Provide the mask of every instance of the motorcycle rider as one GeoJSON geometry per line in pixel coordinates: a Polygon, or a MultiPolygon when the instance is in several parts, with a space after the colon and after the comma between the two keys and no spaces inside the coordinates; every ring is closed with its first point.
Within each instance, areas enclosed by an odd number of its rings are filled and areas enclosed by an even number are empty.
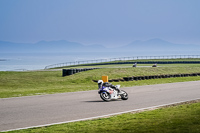
{"type": "Polygon", "coordinates": [[[99,88],[106,87],[112,87],[110,88],[115,89],[119,94],[120,90],[110,83],[106,82],[104,84],[103,80],[98,80],[98,86],[99,88]]]}

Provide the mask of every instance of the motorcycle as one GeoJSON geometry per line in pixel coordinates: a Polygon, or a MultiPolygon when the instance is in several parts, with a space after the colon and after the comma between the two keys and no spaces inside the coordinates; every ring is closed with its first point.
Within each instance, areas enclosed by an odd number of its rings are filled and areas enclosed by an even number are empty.
{"type": "Polygon", "coordinates": [[[102,86],[103,87],[99,88],[98,94],[99,93],[102,100],[107,101],[107,102],[112,100],[113,99],[118,99],[127,100],[128,98],[128,94],[123,90],[118,89],[120,88],[120,85],[116,85],[115,87],[119,90],[119,92],[116,90],[110,87],[106,87],[102,86]]]}

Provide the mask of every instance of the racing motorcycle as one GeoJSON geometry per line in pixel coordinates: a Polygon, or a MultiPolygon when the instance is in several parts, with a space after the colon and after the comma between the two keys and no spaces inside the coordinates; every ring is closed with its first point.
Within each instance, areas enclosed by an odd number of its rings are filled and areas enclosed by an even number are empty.
{"type": "Polygon", "coordinates": [[[107,101],[107,102],[112,100],[115,99],[119,99],[126,100],[128,99],[128,95],[124,90],[120,90],[120,85],[112,86],[114,85],[105,86],[103,85],[103,81],[101,80],[98,81],[99,89],[98,93],[99,93],[102,100],[107,101]]]}

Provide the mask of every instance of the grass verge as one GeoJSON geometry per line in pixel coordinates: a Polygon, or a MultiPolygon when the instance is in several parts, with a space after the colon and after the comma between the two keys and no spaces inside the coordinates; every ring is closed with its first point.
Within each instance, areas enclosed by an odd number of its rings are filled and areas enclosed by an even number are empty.
{"type": "MultiPolygon", "coordinates": [[[[76,65],[78,66],[73,66],[63,67],[59,69],[68,69],[83,68],[128,68],[128,67],[130,68],[134,65],[132,64],[116,64],[100,65],[91,65],[93,64],[86,66],[76,65]]],[[[200,64],[159,64],[156,66],[161,67],[186,67],[190,66],[193,67],[197,66],[195,67],[200,67],[200,64]]],[[[137,67],[152,67],[153,64],[137,64],[137,67]]],[[[56,67],[55,69],[57,69],[56,67]]]]}
{"type": "Polygon", "coordinates": [[[177,106],[160,108],[152,111],[146,111],[138,113],[130,113],[114,116],[107,118],[96,119],[94,120],[76,122],[72,123],[68,123],[59,125],[55,125],[47,127],[36,128],[16,131],[12,131],[10,132],[23,133],[29,133],[27,132],[34,133],[38,132],[45,133],[49,133],[53,132],[60,133],[75,133],[79,132],[84,133],[126,133],[128,132],[133,133],[162,133],[196,133],[200,132],[200,104],[199,102],[197,103],[192,103],[179,105],[177,106]]]}
{"type": "MultiPolygon", "coordinates": [[[[99,67],[117,67],[115,66],[120,67],[118,66],[123,67],[132,67],[133,64],[121,64],[120,63],[127,62],[151,62],[149,61],[157,62],[161,62],[159,61],[166,62],[173,62],[177,61],[177,62],[181,61],[179,62],[188,61],[200,61],[200,59],[198,58],[186,58],[184,59],[148,59],[126,60],[122,61],[124,60],[113,61],[107,62],[86,64],[73,65],[64,67],[60,67],[52,68],[53,69],[61,69],[78,68],[99,67]],[[110,63],[118,63],[120,64],[109,64],[110,63]],[[106,63],[109,63],[105,65],[102,65],[106,63]]],[[[159,66],[166,66],[166,65],[170,66],[174,66],[177,65],[175,66],[190,65],[196,65],[200,66],[199,64],[166,64],[162,65],[164,64],[159,64],[159,66]]],[[[154,64],[139,64],[137,66],[151,66],[154,64]]]]}
{"type": "MultiPolygon", "coordinates": [[[[108,75],[109,79],[113,79],[130,76],[158,75],[167,74],[195,73],[200,72],[200,67],[195,65],[193,66],[183,66],[185,67],[178,66],[180,67],[159,67],[155,68],[149,67],[139,68],[109,68],[97,69],[79,73],[70,76],[62,77],[62,71],[50,71],[16,72],[0,72],[0,98],[17,97],[24,96],[37,95],[48,94],[68,92],[82,91],[93,90],[97,89],[97,84],[91,80],[100,80],[102,75],[108,75]]],[[[114,82],[113,85],[119,84],[123,87],[158,84],[167,83],[180,82],[193,81],[200,80],[200,76],[194,77],[169,78],[162,79],[148,80],[126,82],[114,82]]]]}

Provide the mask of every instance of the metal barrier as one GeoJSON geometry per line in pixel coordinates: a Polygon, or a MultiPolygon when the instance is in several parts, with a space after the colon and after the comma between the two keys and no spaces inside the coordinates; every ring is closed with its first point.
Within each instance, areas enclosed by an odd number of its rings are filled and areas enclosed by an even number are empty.
{"type": "Polygon", "coordinates": [[[77,73],[86,71],[91,70],[98,69],[100,68],[84,68],[82,69],[63,69],[62,74],[63,78],[65,76],[69,76],[77,73]]]}
{"type": "MultiPolygon", "coordinates": [[[[61,63],[50,65],[45,67],[45,69],[56,68],[70,66],[77,65],[81,65],[86,64],[84,65],[88,64],[87,65],[95,63],[111,62],[116,61],[123,61],[125,62],[129,60],[137,60],[154,59],[187,59],[196,58],[200,58],[200,55],[167,55],[163,56],[142,56],[126,57],[112,58],[106,59],[90,60],[83,61],[69,62],[61,63]]],[[[121,62],[120,62],[118,63],[125,64],[121,62]]],[[[130,64],[132,63],[131,61],[130,64]]]]}
{"type": "MultiPolygon", "coordinates": [[[[131,81],[146,80],[154,79],[165,78],[170,78],[183,77],[196,76],[200,76],[200,73],[182,73],[180,74],[171,74],[157,75],[153,75],[141,76],[137,76],[123,77],[116,79],[110,79],[109,82],[118,82],[123,81],[121,82],[127,81],[131,81]]],[[[96,82],[99,80],[94,80],[92,81],[96,82]]]]}

